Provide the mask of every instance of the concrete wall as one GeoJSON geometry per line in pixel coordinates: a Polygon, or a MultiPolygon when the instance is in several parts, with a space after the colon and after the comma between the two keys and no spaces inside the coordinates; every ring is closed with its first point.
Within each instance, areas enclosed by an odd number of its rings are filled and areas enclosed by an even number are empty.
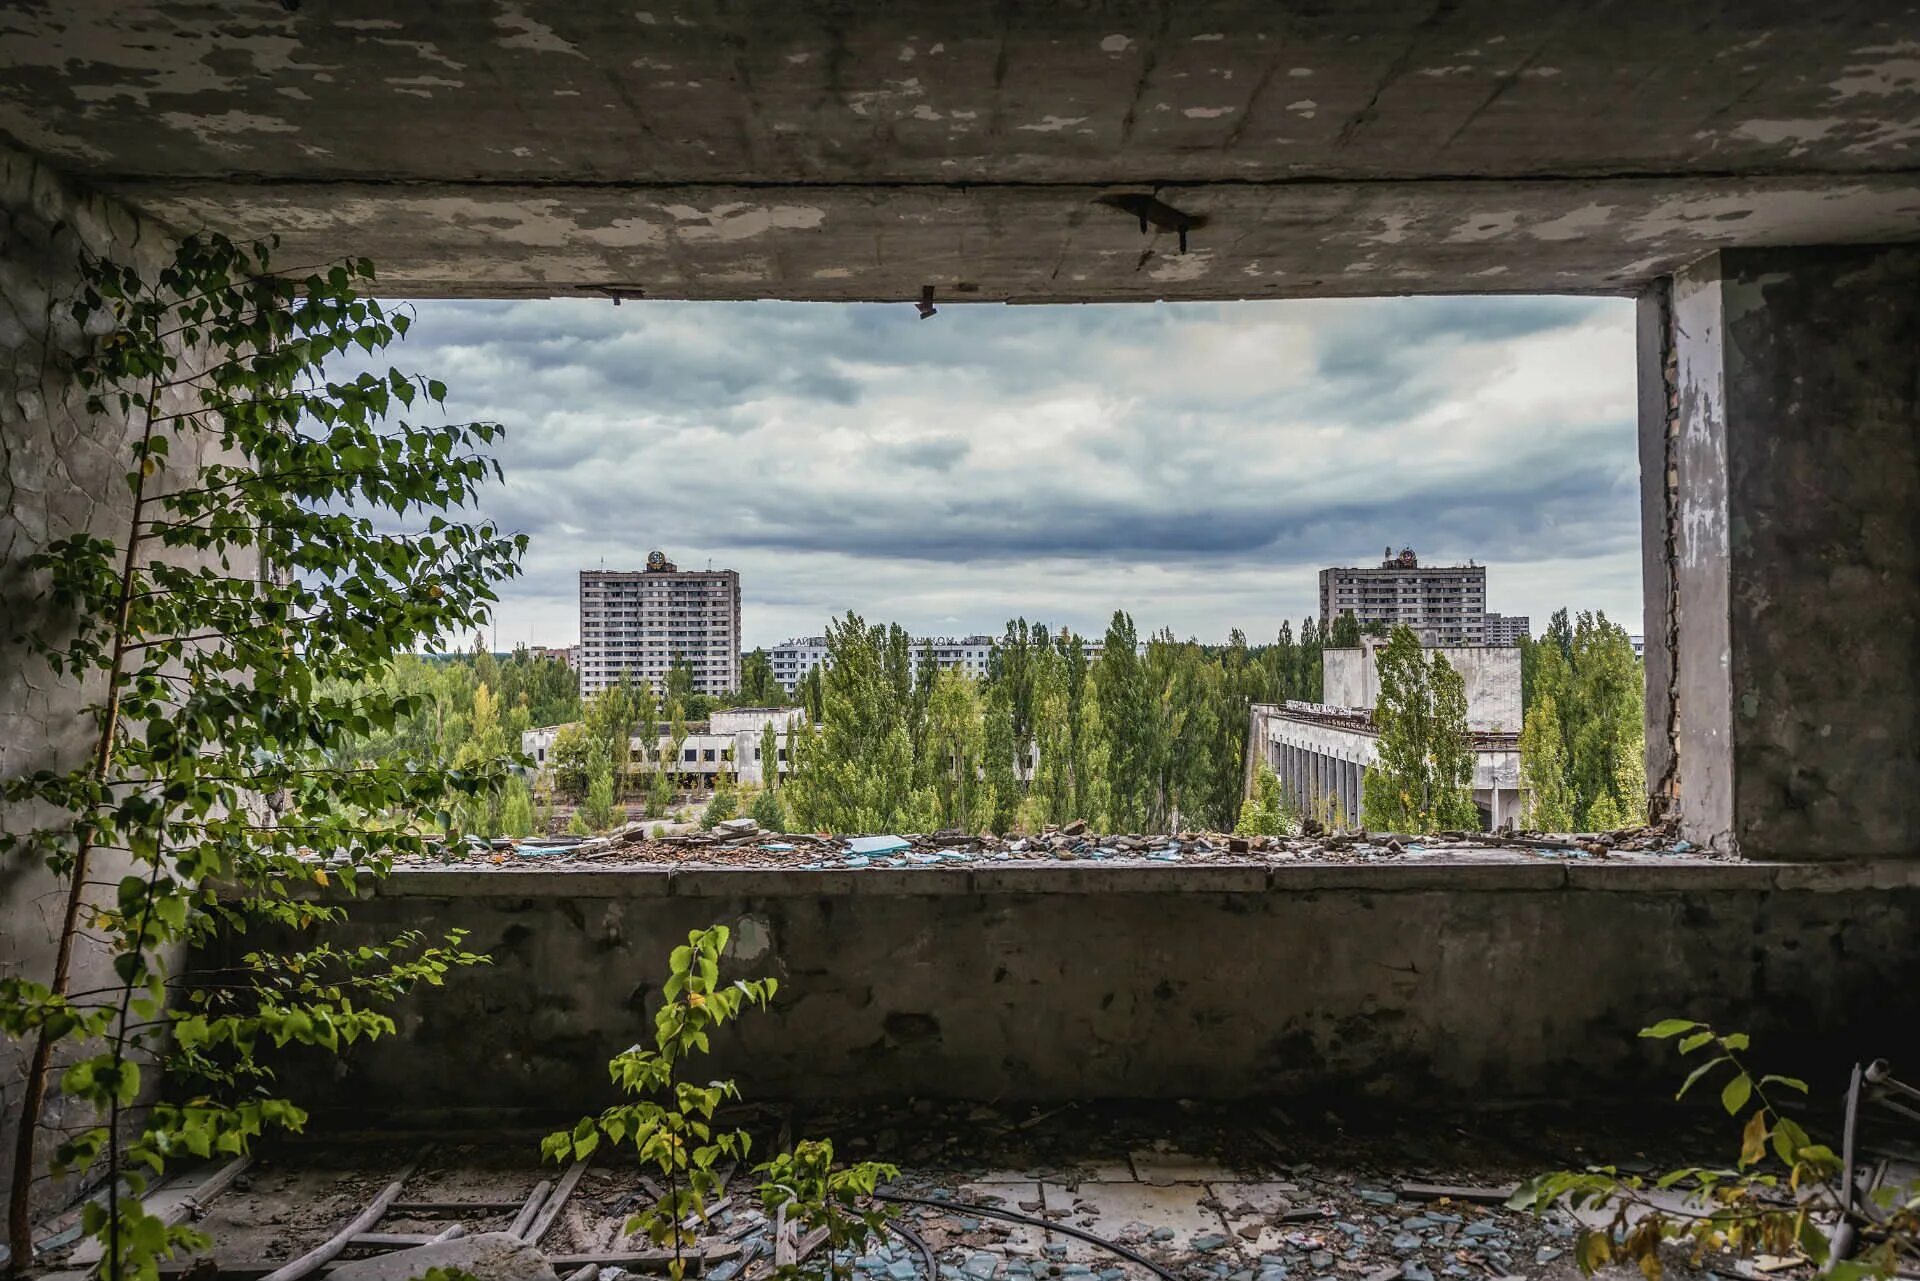
{"type": "MultiPolygon", "coordinates": [[[[1520,660],[1518,647],[1469,646],[1432,648],[1426,652],[1442,654],[1462,678],[1468,706],[1468,727],[1475,731],[1518,732],[1522,726],[1520,660]]],[[[1324,650],[1322,702],[1335,706],[1372,709],[1378,700],[1379,686],[1375,651],[1383,642],[1367,636],[1358,648],[1324,650]]]]}
{"type": "MultiPolygon", "coordinates": [[[[1893,248],[1742,251],[1716,255],[1676,276],[1671,294],[1675,421],[1671,446],[1672,492],[1665,495],[1671,603],[1649,613],[1649,651],[1671,629],[1673,712],[1653,706],[1654,739],[1670,726],[1680,816],[1693,840],[1763,858],[1913,857],[1920,849],[1920,483],[1920,388],[1914,373],[1920,347],[1920,250],[1893,248]]],[[[1642,354],[1642,385],[1666,376],[1642,354]]],[[[1648,671],[1666,673],[1664,654],[1648,671]]]]}
{"type": "MultiPolygon", "coordinates": [[[[83,530],[113,539],[123,535],[131,501],[123,477],[129,466],[127,425],[93,419],[64,370],[87,340],[67,314],[77,258],[82,249],[150,265],[168,246],[167,236],[112,202],[76,191],[40,163],[0,146],[0,701],[0,779],[46,769],[63,770],[87,758],[95,727],[86,711],[100,692],[57,677],[12,640],[18,631],[50,622],[43,584],[25,572],[23,560],[51,541],[83,530]]],[[[65,891],[37,859],[20,854],[0,862],[0,974],[49,981],[65,891]]],[[[0,1187],[10,1176],[14,1137],[11,1125],[29,1047],[0,1037],[0,1187]]],[[[74,988],[96,988],[113,980],[104,953],[83,941],[74,959],[74,988]]],[[[53,817],[44,811],[0,806],[0,830],[17,833],[42,825],[53,817]]],[[[92,872],[109,902],[119,870],[110,859],[97,859],[92,872]]],[[[56,1096],[49,1119],[58,1125],[80,1120],[64,1113],[56,1096]]],[[[50,1182],[40,1184],[42,1204],[53,1201],[59,1190],[50,1182]]]]}
{"type": "Polygon", "coordinates": [[[776,975],[782,988],[771,1012],[748,1017],[716,1042],[715,1071],[737,1074],[747,1097],[905,1095],[981,1097],[1226,1097],[1329,1089],[1410,1103],[1542,1094],[1572,1097],[1675,1087],[1674,1058],[1633,1035],[1656,1017],[1687,1014],[1753,1033],[1757,1063],[1811,1073],[1817,1097],[1831,1097],[1849,1056],[1885,1054],[1900,1063],[1920,1050],[1920,870],[1907,863],[1834,868],[1616,859],[1612,860],[1182,867],[1013,866],[854,872],[741,869],[401,873],[356,907],[345,941],[370,941],[411,926],[463,927],[495,961],[405,1005],[399,1037],[349,1049],[340,1065],[305,1057],[289,1062],[287,1084],[326,1113],[416,1110],[415,1125],[437,1112],[503,1108],[569,1116],[611,1101],[603,1062],[649,1031],[666,951],[694,927],[724,921],[735,928],[734,976],[776,975]]]}

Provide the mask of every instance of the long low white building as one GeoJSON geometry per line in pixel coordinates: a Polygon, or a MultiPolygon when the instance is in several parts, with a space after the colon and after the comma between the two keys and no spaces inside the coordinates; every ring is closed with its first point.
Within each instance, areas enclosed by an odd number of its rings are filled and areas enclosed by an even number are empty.
{"type": "MultiPolygon", "coordinates": [[[[1262,760],[1273,770],[1290,805],[1302,815],[1338,814],[1355,827],[1361,822],[1363,772],[1376,763],[1378,734],[1367,711],[1291,701],[1282,705],[1256,704],[1251,708],[1249,776],[1255,761],[1262,760]]],[[[1495,830],[1510,820],[1517,824],[1523,819],[1518,734],[1501,732],[1469,731],[1474,761],[1472,793],[1484,830],[1495,830]]]]}
{"type": "MultiPolygon", "coordinates": [[[[805,722],[802,708],[741,708],[718,712],[686,735],[673,762],[675,773],[698,779],[711,779],[724,770],[740,782],[758,786],[768,777],[762,732],[770,722],[775,728],[775,777],[791,769],[790,733],[805,722]]],[[[653,772],[662,755],[673,750],[672,734],[662,731],[651,745],[639,734],[630,739],[630,765],[634,772],[653,772]]],[[[521,749],[539,771],[547,769],[554,743],[564,726],[549,726],[523,732],[521,749]]]]}

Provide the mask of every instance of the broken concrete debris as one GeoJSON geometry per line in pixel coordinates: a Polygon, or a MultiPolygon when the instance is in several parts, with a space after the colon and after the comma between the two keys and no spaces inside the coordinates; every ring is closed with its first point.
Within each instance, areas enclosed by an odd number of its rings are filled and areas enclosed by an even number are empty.
{"type": "MultiPolygon", "coordinates": [[[[1493,1122],[1435,1138],[1418,1131],[1374,1135],[1285,1124],[1273,1142],[1254,1139],[1245,1106],[1144,1109],[1084,1103],[1017,1108],[923,1101],[899,1106],[866,1104],[792,1120],[794,1130],[829,1133],[847,1160],[873,1155],[898,1162],[903,1175],[881,1191],[899,1212],[887,1235],[833,1261],[853,1281],[1484,1281],[1515,1276],[1572,1281],[1575,1219],[1557,1211],[1542,1219],[1495,1202],[1494,1194],[1542,1158],[1516,1156],[1520,1139],[1489,1135],[1493,1122]]],[[[352,1281],[396,1281],[435,1266],[459,1266],[486,1281],[650,1281],[664,1270],[669,1255],[625,1233],[631,1214],[659,1195],[631,1165],[610,1154],[561,1176],[537,1163],[537,1143],[493,1136],[438,1145],[378,1226],[323,1274],[352,1281]],[[575,1187],[531,1240],[506,1231],[536,1185],[572,1176],[575,1187]],[[459,1223],[472,1229],[465,1238],[415,1246],[421,1234],[459,1223]]],[[[228,1281],[255,1281],[339,1231],[391,1176],[380,1145],[322,1142],[264,1155],[252,1183],[213,1200],[200,1227],[216,1240],[211,1258],[228,1281]]],[[[749,1176],[740,1176],[713,1204],[688,1253],[688,1274],[710,1281],[771,1281],[777,1261],[797,1254],[748,1188],[749,1176]]],[[[758,1112],[770,1146],[783,1122],[758,1112]]],[[[1558,1150],[1575,1144],[1544,1131],[1536,1139],[1558,1150]]]]}
{"type": "Polygon", "coordinates": [[[1247,836],[1197,830],[1170,834],[1092,833],[1082,819],[1035,834],[1000,836],[951,830],[923,833],[843,835],[769,832],[745,816],[720,823],[710,832],[655,836],[658,825],[635,821],[600,837],[507,839],[452,849],[418,863],[521,867],[536,859],[543,867],[670,864],[783,867],[809,870],[959,866],[1014,862],[1085,862],[1122,865],[1210,864],[1352,863],[1515,856],[1552,859],[1605,858],[1612,854],[1708,859],[1658,826],[1562,839],[1461,831],[1419,835],[1354,831],[1294,836],[1247,836]]]}

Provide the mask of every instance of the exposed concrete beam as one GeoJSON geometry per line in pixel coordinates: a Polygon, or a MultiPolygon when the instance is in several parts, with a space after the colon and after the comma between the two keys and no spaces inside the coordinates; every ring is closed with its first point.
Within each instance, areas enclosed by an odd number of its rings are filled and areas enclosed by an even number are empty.
{"type": "Polygon", "coordinates": [[[1232,181],[1154,187],[1054,184],[778,183],[711,185],[179,180],[107,183],[108,190],[179,231],[214,227],[237,235],[281,234],[287,262],[366,253],[382,265],[390,287],[420,296],[511,296],[636,291],[658,298],[906,300],[933,284],[942,302],[1262,298],[1468,292],[1627,292],[1725,244],[1878,243],[1920,238],[1920,172],[1811,183],[1795,178],[1452,179],[1408,182],[1232,181]],[[1101,197],[1149,190],[1165,205],[1201,220],[1181,254],[1174,233],[1148,228],[1101,197]]]}

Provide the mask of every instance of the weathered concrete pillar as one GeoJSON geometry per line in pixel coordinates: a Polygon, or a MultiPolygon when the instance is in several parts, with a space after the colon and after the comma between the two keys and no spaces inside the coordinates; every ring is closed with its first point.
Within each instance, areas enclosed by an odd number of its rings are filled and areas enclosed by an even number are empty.
{"type": "Polygon", "coordinates": [[[1673,807],[1689,840],[1765,859],[1912,857],[1920,852],[1920,415],[1920,246],[1726,250],[1686,269],[1641,303],[1642,467],[1647,527],[1648,774],[1657,802],[1673,807]]]}

